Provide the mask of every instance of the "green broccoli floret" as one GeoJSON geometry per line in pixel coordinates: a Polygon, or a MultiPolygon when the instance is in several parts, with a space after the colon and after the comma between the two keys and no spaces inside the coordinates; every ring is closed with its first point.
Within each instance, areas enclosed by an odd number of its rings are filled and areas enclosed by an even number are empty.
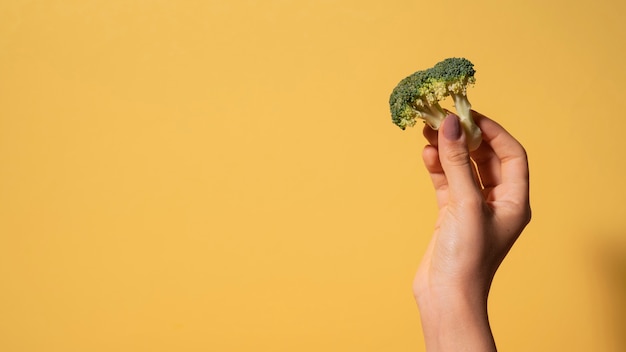
{"type": "Polygon", "coordinates": [[[402,80],[394,89],[390,97],[390,106],[393,123],[397,125],[404,130],[407,126],[414,126],[417,118],[422,118],[432,128],[437,130],[446,114],[439,103],[448,96],[452,97],[458,116],[467,136],[469,150],[475,150],[480,144],[482,139],[481,132],[472,119],[470,110],[471,106],[467,98],[467,86],[475,83],[475,71],[471,62],[463,58],[448,58],[436,64],[433,68],[416,72],[402,80]]]}
{"type": "Polygon", "coordinates": [[[467,97],[467,86],[475,83],[475,71],[471,62],[464,58],[448,58],[438,63],[431,69],[433,76],[437,77],[438,82],[444,85],[447,91],[446,95],[451,96],[454,102],[454,106],[467,135],[469,150],[475,150],[479,146],[482,140],[482,133],[471,117],[471,105],[467,97]]]}
{"type": "Polygon", "coordinates": [[[431,70],[424,71],[418,71],[400,81],[393,91],[390,97],[390,106],[393,123],[403,129],[414,126],[417,118],[424,119],[426,123],[434,129],[438,129],[441,122],[446,116],[445,112],[438,102],[445,97],[446,87],[433,79],[431,70]]]}

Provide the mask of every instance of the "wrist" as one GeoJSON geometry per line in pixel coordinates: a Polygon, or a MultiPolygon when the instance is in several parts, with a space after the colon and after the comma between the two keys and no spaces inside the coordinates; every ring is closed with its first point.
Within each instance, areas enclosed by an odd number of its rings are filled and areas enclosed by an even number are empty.
{"type": "Polygon", "coordinates": [[[469,300],[475,304],[483,301],[485,306],[491,286],[492,276],[476,274],[467,278],[443,279],[439,276],[434,275],[422,272],[418,272],[413,283],[413,293],[419,306],[422,301],[431,303],[451,301],[455,302],[463,300],[469,300]]]}
{"type": "Polygon", "coordinates": [[[419,309],[426,345],[427,351],[456,351],[460,350],[475,351],[496,351],[495,344],[492,336],[487,312],[487,293],[463,288],[451,288],[427,289],[416,292],[416,299],[419,309]]]}

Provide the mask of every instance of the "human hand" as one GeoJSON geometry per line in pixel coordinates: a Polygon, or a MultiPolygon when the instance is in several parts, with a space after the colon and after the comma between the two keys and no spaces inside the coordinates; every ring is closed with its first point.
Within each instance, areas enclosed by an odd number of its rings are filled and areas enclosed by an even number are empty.
{"type": "Polygon", "coordinates": [[[432,238],[416,274],[413,289],[420,311],[428,351],[465,350],[487,351],[495,349],[487,317],[487,297],[495,272],[531,217],[529,201],[528,163],[525,150],[511,135],[498,124],[477,112],[471,113],[483,134],[483,141],[478,149],[470,153],[466,147],[465,136],[456,116],[448,115],[438,132],[425,126],[424,134],[430,144],[423,150],[423,159],[434,186],[439,212],[432,238]]]}

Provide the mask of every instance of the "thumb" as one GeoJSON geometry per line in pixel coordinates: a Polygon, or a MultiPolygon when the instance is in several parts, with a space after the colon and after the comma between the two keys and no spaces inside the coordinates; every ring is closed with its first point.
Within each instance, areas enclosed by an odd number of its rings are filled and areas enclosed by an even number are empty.
{"type": "Polygon", "coordinates": [[[474,176],[473,164],[470,159],[469,151],[467,146],[465,133],[460,123],[458,116],[450,113],[444,120],[440,128],[438,140],[439,158],[447,180],[451,197],[458,198],[474,197],[479,195],[478,188],[474,176]]]}

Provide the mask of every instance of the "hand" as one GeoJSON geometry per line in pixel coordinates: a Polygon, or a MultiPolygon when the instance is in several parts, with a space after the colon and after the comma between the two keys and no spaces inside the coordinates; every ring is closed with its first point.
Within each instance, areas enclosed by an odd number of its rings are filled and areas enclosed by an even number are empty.
{"type": "Polygon", "coordinates": [[[529,201],[528,163],[525,149],[500,125],[473,110],[472,115],[483,134],[483,141],[479,148],[470,154],[466,146],[465,135],[456,116],[451,114],[444,121],[438,132],[425,126],[424,134],[430,144],[423,150],[423,159],[434,186],[439,212],[432,238],[416,274],[413,289],[420,310],[427,351],[496,351],[487,316],[487,297],[495,272],[531,217],[529,201]]]}

